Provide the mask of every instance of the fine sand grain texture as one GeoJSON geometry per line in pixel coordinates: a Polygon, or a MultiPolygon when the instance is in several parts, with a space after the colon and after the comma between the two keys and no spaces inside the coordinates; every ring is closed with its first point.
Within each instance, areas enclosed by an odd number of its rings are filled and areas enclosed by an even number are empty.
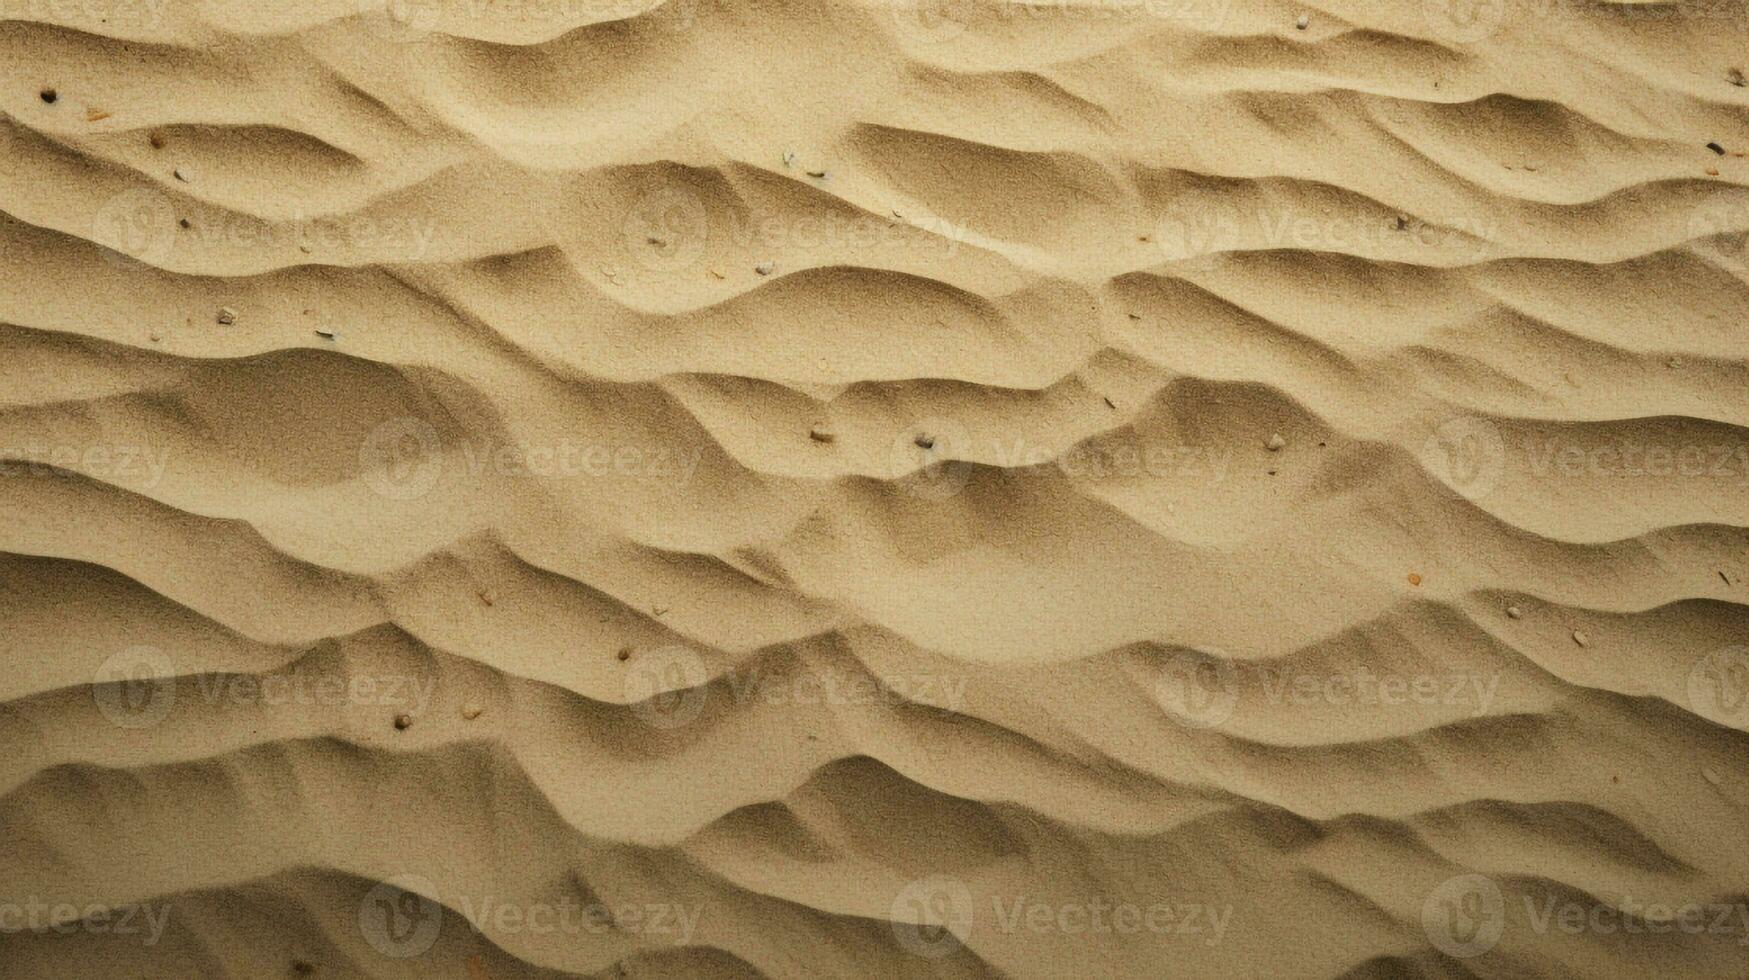
{"type": "Polygon", "coordinates": [[[0,0],[0,977],[1309,977],[1742,977],[1749,968],[1749,11],[1743,0],[927,0],[0,0]]]}

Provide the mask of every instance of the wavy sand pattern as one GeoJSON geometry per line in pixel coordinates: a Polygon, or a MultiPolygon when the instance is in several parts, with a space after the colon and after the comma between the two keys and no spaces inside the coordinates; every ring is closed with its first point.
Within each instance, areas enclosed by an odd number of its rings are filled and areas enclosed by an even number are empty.
{"type": "Polygon", "coordinates": [[[0,638],[12,665],[0,684],[0,975],[25,977],[1742,976],[1749,952],[1749,18],[1744,2],[1116,0],[932,0],[919,9],[852,0],[0,0],[0,373],[0,638]]]}

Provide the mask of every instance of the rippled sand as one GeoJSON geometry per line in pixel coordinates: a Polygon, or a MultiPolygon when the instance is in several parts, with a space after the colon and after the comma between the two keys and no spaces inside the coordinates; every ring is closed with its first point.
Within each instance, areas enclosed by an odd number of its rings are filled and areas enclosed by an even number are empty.
{"type": "Polygon", "coordinates": [[[1739,0],[1628,4],[1572,0],[927,2],[923,9],[823,0],[0,0],[0,645],[0,977],[1742,976],[1749,942],[1749,14],[1739,0]]]}

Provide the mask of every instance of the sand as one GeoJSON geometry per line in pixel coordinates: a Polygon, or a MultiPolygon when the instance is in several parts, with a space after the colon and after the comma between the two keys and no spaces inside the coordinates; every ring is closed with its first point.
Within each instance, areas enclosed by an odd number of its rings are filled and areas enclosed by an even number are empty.
{"type": "Polygon", "coordinates": [[[0,0],[0,645],[0,976],[30,977],[1741,976],[1749,946],[1749,16],[1742,2],[949,0],[902,8],[870,0],[0,0]]]}

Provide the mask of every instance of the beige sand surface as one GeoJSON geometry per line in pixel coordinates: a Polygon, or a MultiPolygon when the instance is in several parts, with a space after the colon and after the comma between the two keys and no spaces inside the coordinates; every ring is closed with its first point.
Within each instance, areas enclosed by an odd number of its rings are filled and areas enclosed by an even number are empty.
{"type": "Polygon", "coordinates": [[[1743,976],[1749,965],[1749,10],[1742,1],[957,0],[899,9],[869,0],[383,0],[0,0],[0,976],[32,977],[1743,976]]]}

